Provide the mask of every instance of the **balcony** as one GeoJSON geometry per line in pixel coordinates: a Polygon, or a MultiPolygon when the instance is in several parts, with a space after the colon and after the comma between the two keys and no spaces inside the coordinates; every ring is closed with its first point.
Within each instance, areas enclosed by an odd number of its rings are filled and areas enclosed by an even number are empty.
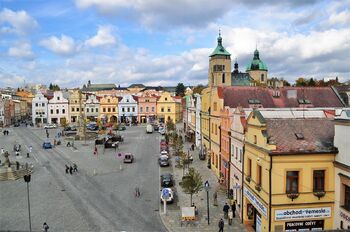
{"type": "Polygon", "coordinates": [[[245,178],[247,182],[250,182],[251,180],[251,176],[249,175],[250,176],[246,176],[246,178],[245,178]]]}

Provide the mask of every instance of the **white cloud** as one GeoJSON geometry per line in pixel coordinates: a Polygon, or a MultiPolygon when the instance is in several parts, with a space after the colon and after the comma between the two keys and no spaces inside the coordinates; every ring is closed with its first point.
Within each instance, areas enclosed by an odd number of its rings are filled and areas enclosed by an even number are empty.
{"type": "Polygon", "coordinates": [[[114,45],[116,42],[116,40],[112,33],[113,33],[113,30],[111,26],[99,26],[98,30],[96,35],[89,39],[85,41],[85,45],[92,47],[102,46],[109,45],[114,45]]]}
{"type": "Polygon", "coordinates": [[[16,43],[16,45],[14,47],[10,47],[8,51],[8,55],[15,57],[17,57],[27,59],[31,59],[35,56],[34,55],[31,48],[31,44],[27,42],[24,42],[20,43],[16,43]]]}
{"type": "Polygon", "coordinates": [[[329,18],[329,24],[334,25],[349,25],[350,23],[350,13],[349,9],[347,9],[338,13],[333,13],[329,18]]]}
{"type": "Polygon", "coordinates": [[[70,37],[65,35],[61,35],[61,38],[55,37],[57,36],[52,36],[46,39],[40,41],[40,45],[48,49],[57,54],[62,55],[71,55],[75,53],[76,51],[76,46],[74,40],[70,37]]]}
{"type": "Polygon", "coordinates": [[[1,26],[1,32],[13,33],[20,34],[27,34],[29,33],[38,27],[38,25],[37,21],[33,18],[25,11],[13,11],[9,9],[5,8],[0,13],[0,24],[6,24],[1,26]]]}

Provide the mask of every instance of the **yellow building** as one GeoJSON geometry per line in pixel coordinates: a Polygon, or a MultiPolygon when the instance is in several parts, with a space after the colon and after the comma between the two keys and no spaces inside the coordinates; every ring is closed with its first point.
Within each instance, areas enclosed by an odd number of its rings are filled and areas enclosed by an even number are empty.
{"type": "Polygon", "coordinates": [[[181,100],[181,96],[180,99],[176,99],[176,97],[170,96],[172,95],[168,92],[163,92],[160,96],[157,102],[157,115],[159,122],[166,123],[166,121],[171,120],[175,123],[179,122],[182,118],[182,107],[181,100]]]}
{"type": "Polygon", "coordinates": [[[80,91],[79,89],[69,90],[69,99],[68,97],[69,105],[69,114],[70,122],[73,123],[78,123],[81,113],[84,113],[84,110],[85,94],[81,94],[81,105],[80,102],[80,91]]]}
{"type": "Polygon", "coordinates": [[[211,97],[210,99],[211,93],[211,88],[207,88],[202,91],[200,119],[201,123],[201,140],[203,152],[207,155],[208,163],[208,168],[211,164],[211,159],[210,153],[211,155],[210,148],[211,150],[210,141],[210,103],[211,97]]]}
{"type": "Polygon", "coordinates": [[[334,122],[326,118],[273,118],[267,114],[254,110],[247,119],[247,128],[244,157],[243,222],[253,227],[257,231],[295,231],[320,229],[329,230],[333,228],[334,202],[334,171],[333,162],[338,150],[333,146],[334,128],[334,122]]]}
{"type": "Polygon", "coordinates": [[[111,122],[113,123],[118,121],[118,97],[112,96],[102,96],[104,97],[100,98],[100,103],[99,118],[104,122],[111,122]]]}

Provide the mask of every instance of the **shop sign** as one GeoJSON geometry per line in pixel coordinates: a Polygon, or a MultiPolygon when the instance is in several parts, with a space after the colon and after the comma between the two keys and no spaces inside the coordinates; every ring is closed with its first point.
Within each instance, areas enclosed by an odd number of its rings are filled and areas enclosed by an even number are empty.
{"type": "Polygon", "coordinates": [[[256,229],[255,227],[256,231],[257,232],[261,232],[262,230],[261,229],[262,225],[262,221],[260,215],[256,214],[256,229]]]}
{"type": "Polygon", "coordinates": [[[261,201],[252,193],[246,188],[244,188],[244,194],[249,200],[256,209],[266,217],[267,217],[267,209],[261,201]]]}
{"type": "Polygon", "coordinates": [[[307,221],[298,221],[286,222],[285,225],[285,230],[286,232],[297,231],[322,231],[324,228],[324,220],[311,220],[307,221]]]}
{"type": "Polygon", "coordinates": [[[302,219],[316,218],[320,218],[331,217],[331,207],[323,207],[321,208],[312,208],[296,209],[276,210],[275,211],[275,219],[276,221],[283,220],[302,219]]]}
{"type": "Polygon", "coordinates": [[[341,210],[340,212],[340,217],[341,217],[347,221],[348,222],[350,222],[350,216],[349,216],[343,212],[341,210]]]}

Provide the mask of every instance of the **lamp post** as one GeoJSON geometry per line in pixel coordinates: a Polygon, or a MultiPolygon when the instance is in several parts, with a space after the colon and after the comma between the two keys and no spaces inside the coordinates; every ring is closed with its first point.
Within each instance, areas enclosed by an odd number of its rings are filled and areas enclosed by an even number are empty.
{"type": "Polygon", "coordinates": [[[31,220],[30,205],[29,190],[29,183],[31,179],[31,175],[30,174],[26,174],[25,176],[24,174],[24,180],[27,184],[27,191],[28,205],[29,221],[29,230],[30,232],[32,231],[31,224],[31,220]]]}
{"type": "Polygon", "coordinates": [[[209,210],[209,192],[210,186],[208,180],[207,180],[204,185],[204,188],[207,194],[207,221],[209,226],[210,224],[210,219],[209,215],[210,217],[209,210]]]}

